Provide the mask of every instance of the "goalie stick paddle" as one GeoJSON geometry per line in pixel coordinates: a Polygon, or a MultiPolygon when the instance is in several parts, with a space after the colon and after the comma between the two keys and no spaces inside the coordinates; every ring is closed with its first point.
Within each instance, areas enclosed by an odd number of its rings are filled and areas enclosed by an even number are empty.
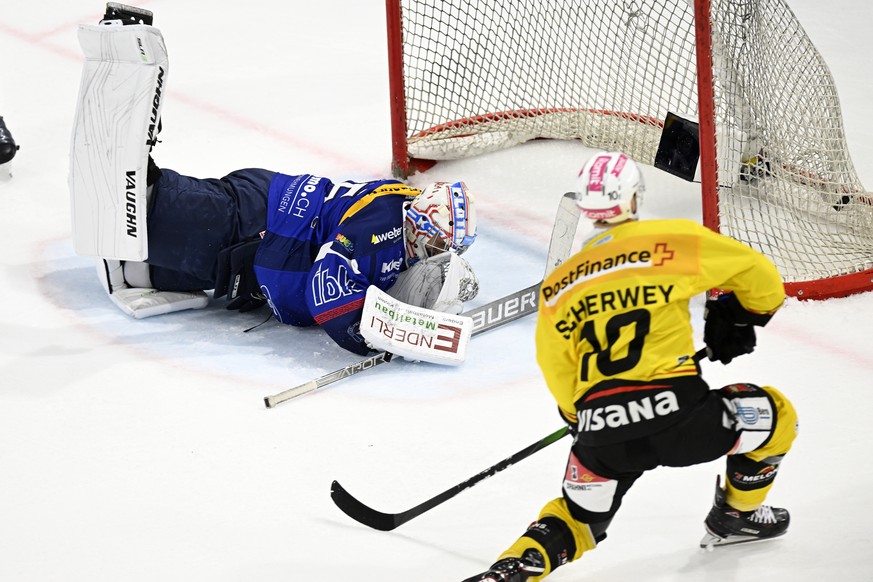
{"type": "MultiPolygon", "coordinates": [[[[462,314],[473,319],[473,336],[513,321],[536,311],[538,306],[540,282],[462,314]]],[[[569,258],[579,221],[580,211],[575,201],[575,193],[569,192],[562,195],[550,238],[545,275],[569,258]]],[[[310,393],[342,379],[389,362],[393,359],[393,354],[382,351],[372,356],[329,373],[305,383],[263,398],[266,408],[272,408],[290,399],[310,393]]]]}
{"type": "Polygon", "coordinates": [[[345,490],[339,482],[334,480],[331,487],[331,497],[336,505],[347,515],[353,519],[369,527],[382,531],[390,531],[452,498],[462,491],[530,456],[538,451],[570,434],[568,426],[562,428],[541,439],[502,461],[482,471],[469,479],[410,509],[399,513],[384,513],[371,508],[358,500],[345,490]]]}
{"type": "MultiPolygon", "coordinates": [[[[473,336],[513,321],[537,310],[540,283],[533,285],[463,314],[473,319],[473,336]]],[[[376,354],[305,383],[274,395],[265,397],[264,401],[267,408],[272,408],[281,403],[291,399],[314,391],[347,377],[389,362],[395,357],[393,353],[381,351],[376,354]]]]}
{"type": "MultiPolygon", "coordinates": [[[[331,497],[335,504],[347,515],[362,524],[381,531],[390,531],[452,498],[462,491],[503,470],[566,436],[570,432],[567,426],[558,430],[498,463],[482,471],[469,479],[410,509],[397,513],[385,513],[374,509],[362,503],[348,492],[338,481],[334,480],[331,486],[331,497]]],[[[697,364],[708,356],[706,348],[702,348],[695,353],[692,358],[697,364]]]]}

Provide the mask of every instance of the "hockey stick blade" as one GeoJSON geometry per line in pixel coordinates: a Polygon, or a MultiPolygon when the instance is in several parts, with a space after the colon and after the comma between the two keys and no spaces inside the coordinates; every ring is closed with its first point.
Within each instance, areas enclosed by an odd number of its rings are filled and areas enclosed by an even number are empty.
{"type": "MultiPolygon", "coordinates": [[[[390,531],[447,501],[462,491],[499,472],[571,433],[567,427],[562,428],[502,461],[486,469],[467,480],[412,508],[398,513],[385,513],[369,507],[350,494],[338,481],[334,480],[331,487],[331,498],[340,510],[353,519],[364,525],[380,531],[390,531]]],[[[691,358],[698,363],[706,357],[706,348],[701,348],[691,358]]]]}
{"type": "MultiPolygon", "coordinates": [[[[538,307],[540,282],[472,310],[462,314],[473,318],[473,336],[495,328],[535,312],[538,307]]],[[[546,269],[546,275],[569,258],[579,221],[580,211],[575,201],[575,193],[567,192],[561,198],[550,238],[546,269]]],[[[391,361],[394,355],[387,352],[379,352],[360,361],[349,365],[305,383],[264,398],[265,406],[270,409],[292,398],[311,393],[339,380],[391,361]]]]}
{"type": "Polygon", "coordinates": [[[337,481],[333,481],[331,488],[331,498],[340,510],[353,519],[364,525],[380,531],[390,531],[452,498],[462,491],[471,487],[485,479],[492,476],[566,436],[570,431],[566,426],[562,428],[498,463],[482,471],[469,479],[410,509],[397,513],[389,514],[374,509],[364,504],[354,497],[337,481]]]}
{"type": "Polygon", "coordinates": [[[347,515],[367,526],[380,531],[391,531],[403,523],[405,512],[398,514],[390,514],[381,512],[366,506],[348,492],[338,481],[334,480],[331,485],[331,497],[335,504],[347,515]]]}

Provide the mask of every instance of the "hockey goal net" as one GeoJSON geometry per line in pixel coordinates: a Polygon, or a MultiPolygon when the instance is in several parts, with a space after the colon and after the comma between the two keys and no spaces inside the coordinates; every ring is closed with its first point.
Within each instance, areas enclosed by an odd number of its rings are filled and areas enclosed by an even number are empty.
{"type": "Polygon", "coordinates": [[[495,151],[536,138],[580,140],[589,147],[622,151],[642,162],[701,183],[704,224],[764,252],[778,266],[790,295],[806,298],[841,296],[873,288],[873,197],[860,184],[846,145],[839,102],[830,71],[784,0],[533,0],[522,2],[495,0],[387,0],[394,170],[405,176],[437,160],[454,159],[495,151]]]}

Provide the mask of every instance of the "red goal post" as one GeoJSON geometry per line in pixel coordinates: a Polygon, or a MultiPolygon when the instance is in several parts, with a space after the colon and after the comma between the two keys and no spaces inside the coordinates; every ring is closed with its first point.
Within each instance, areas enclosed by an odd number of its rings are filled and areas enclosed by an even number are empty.
{"type": "Polygon", "coordinates": [[[589,147],[623,151],[639,161],[701,184],[703,224],[766,253],[781,271],[788,295],[815,299],[843,296],[873,288],[873,197],[860,183],[847,148],[838,97],[830,71],[785,0],[529,0],[521,3],[498,0],[386,0],[394,172],[402,177],[427,168],[436,161],[474,156],[540,138],[579,140],[589,147]]]}

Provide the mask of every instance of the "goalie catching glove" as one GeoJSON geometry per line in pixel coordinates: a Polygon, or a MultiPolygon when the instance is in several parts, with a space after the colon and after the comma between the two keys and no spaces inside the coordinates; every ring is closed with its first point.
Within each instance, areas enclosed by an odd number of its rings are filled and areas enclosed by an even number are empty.
{"type": "Polygon", "coordinates": [[[758,314],[747,311],[733,293],[726,293],[715,299],[706,300],[704,315],[705,320],[704,339],[709,360],[718,361],[724,364],[728,364],[736,357],[753,352],[756,346],[756,334],[754,326],[764,326],[772,316],[771,314],[758,314]]]}
{"type": "Polygon", "coordinates": [[[404,303],[437,311],[455,314],[461,313],[464,303],[475,298],[479,290],[479,282],[470,264],[456,253],[446,252],[418,262],[398,276],[397,282],[387,291],[390,296],[404,303]]]}

